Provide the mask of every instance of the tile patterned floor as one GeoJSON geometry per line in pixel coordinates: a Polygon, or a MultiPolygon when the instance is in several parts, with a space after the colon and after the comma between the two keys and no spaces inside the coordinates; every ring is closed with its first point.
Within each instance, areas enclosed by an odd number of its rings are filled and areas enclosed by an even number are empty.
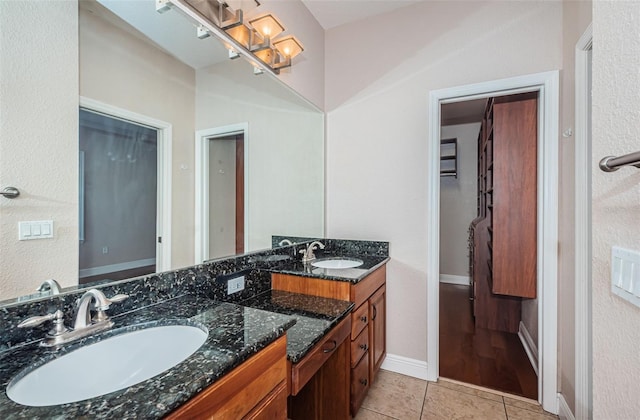
{"type": "Polygon", "coordinates": [[[381,370],[376,381],[372,386],[360,410],[354,420],[441,420],[462,419],[495,420],[558,420],[557,416],[544,412],[539,405],[516,398],[512,398],[443,380],[437,383],[433,383],[387,371],[381,370]]]}

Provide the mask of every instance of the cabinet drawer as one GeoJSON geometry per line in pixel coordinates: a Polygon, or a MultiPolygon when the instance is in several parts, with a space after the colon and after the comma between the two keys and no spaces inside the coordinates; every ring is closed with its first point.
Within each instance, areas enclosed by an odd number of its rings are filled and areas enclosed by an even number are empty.
{"type": "Polygon", "coordinates": [[[364,329],[357,337],[352,340],[351,345],[351,368],[355,367],[362,358],[367,352],[369,348],[369,338],[368,329],[364,329]]]}
{"type": "Polygon", "coordinates": [[[291,366],[291,395],[295,396],[332,355],[337,348],[348,338],[351,330],[351,318],[348,316],[328,333],[324,337],[321,342],[315,345],[311,351],[299,362],[291,366]]]}
{"type": "Polygon", "coordinates": [[[354,418],[367,394],[370,385],[369,378],[369,357],[363,357],[356,367],[352,369],[351,374],[351,413],[354,418]]]}
{"type": "Polygon", "coordinates": [[[351,315],[351,337],[355,337],[359,335],[362,330],[367,326],[369,321],[368,312],[368,304],[365,303],[356,309],[351,315]]]}

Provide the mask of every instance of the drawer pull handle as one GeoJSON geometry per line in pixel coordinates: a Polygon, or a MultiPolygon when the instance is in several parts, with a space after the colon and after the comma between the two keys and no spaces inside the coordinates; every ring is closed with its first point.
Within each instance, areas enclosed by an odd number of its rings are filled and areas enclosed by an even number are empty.
{"type": "Polygon", "coordinates": [[[329,353],[335,350],[337,346],[337,341],[335,340],[331,340],[333,347],[329,348],[327,348],[323,349],[323,353],[329,353]]]}
{"type": "Polygon", "coordinates": [[[367,321],[367,316],[363,316],[360,318],[363,323],[366,323],[367,321]]]}
{"type": "Polygon", "coordinates": [[[373,315],[371,319],[374,322],[377,317],[377,308],[374,304],[373,307],[373,315]]]}
{"type": "Polygon", "coordinates": [[[368,345],[366,344],[360,344],[359,346],[362,350],[366,351],[368,349],[368,345]]]}
{"type": "Polygon", "coordinates": [[[368,380],[366,379],[360,379],[360,381],[359,381],[363,386],[367,386],[368,382],[368,380]]]}

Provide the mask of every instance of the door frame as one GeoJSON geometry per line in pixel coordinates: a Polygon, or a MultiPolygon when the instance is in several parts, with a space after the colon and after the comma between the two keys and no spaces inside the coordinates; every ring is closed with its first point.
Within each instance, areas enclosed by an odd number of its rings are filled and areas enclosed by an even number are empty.
{"type": "Polygon", "coordinates": [[[575,51],[575,419],[580,420],[592,418],[592,382],[591,281],[592,251],[591,232],[592,228],[591,215],[591,136],[589,108],[591,95],[589,56],[593,43],[593,31],[591,23],[576,44],[575,51]]]}
{"type": "Polygon", "coordinates": [[[244,246],[245,253],[249,248],[249,215],[247,210],[249,206],[248,164],[249,160],[249,122],[240,123],[216,127],[196,131],[195,136],[195,264],[202,264],[209,252],[209,141],[216,138],[224,137],[241,134],[243,135],[244,149],[244,246]]]}
{"type": "Polygon", "coordinates": [[[558,414],[557,371],[557,309],[558,189],[559,179],[558,175],[559,77],[558,70],[437,90],[429,92],[429,134],[428,141],[429,159],[427,199],[427,228],[430,233],[427,238],[427,258],[426,262],[427,286],[427,380],[437,381],[439,374],[439,257],[440,219],[440,108],[443,104],[502,95],[538,91],[539,95],[538,108],[539,112],[538,125],[539,130],[538,155],[538,245],[537,282],[539,339],[538,344],[539,353],[538,362],[538,398],[544,410],[558,414]]]}
{"type": "Polygon", "coordinates": [[[158,151],[157,164],[157,187],[156,232],[156,272],[167,271],[171,269],[171,219],[172,179],[171,175],[172,153],[172,124],[167,122],[86,97],[80,96],[78,105],[83,108],[119,118],[156,129],[158,133],[157,144],[158,151]],[[157,238],[162,238],[160,242],[157,238]]]}

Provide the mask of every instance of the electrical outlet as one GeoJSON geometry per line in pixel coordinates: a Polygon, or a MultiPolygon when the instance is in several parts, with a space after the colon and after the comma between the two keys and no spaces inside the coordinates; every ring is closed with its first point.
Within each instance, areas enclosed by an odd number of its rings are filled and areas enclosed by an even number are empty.
{"type": "Polygon", "coordinates": [[[110,249],[106,246],[105,245],[102,249],[102,253],[104,254],[108,254],[109,250],[110,249]]]}
{"type": "Polygon", "coordinates": [[[236,277],[229,280],[228,279],[227,286],[227,295],[230,295],[237,292],[244,290],[245,284],[245,276],[239,276],[241,277],[236,277]]]}

